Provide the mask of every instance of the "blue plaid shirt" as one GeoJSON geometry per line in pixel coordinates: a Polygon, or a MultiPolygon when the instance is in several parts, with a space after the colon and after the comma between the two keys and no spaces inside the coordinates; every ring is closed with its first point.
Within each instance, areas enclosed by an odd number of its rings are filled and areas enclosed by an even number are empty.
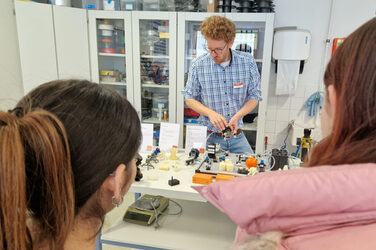
{"type": "MultiPolygon", "coordinates": [[[[230,65],[223,67],[215,63],[209,53],[200,56],[192,61],[185,89],[182,91],[185,100],[190,99],[194,99],[225,117],[228,122],[243,106],[248,100],[253,99],[261,101],[260,81],[260,77],[256,63],[251,54],[234,50],[231,50],[231,56],[230,65]]],[[[198,122],[207,127],[209,131],[221,132],[213,126],[208,117],[200,115],[198,122]]],[[[243,125],[242,117],[238,122],[238,127],[242,129],[243,125]]]]}

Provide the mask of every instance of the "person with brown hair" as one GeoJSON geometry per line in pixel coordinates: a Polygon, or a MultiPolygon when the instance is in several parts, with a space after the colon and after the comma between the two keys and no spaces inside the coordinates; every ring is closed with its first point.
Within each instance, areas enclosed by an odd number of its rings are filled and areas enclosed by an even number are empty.
{"type": "Polygon", "coordinates": [[[7,112],[0,111],[0,249],[22,250],[27,249],[95,249],[96,236],[102,226],[105,214],[120,204],[133,181],[136,173],[135,159],[141,139],[140,121],[135,110],[127,100],[113,90],[84,80],[66,80],[46,83],[33,90],[18,102],[15,108],[7,112]]]}
{"type": "Polygon", "coordinates": [[[243,117],[251,112],[257,105],[261,99],[260,82],[260,77],[257,66],[253,57],[250,53],[233,50],[231,48],[234,42],[236,32],[235,25],[232,21],[224,17],[218,16],[211,16],[201,24],[200,29],[206,40],[206,49],[208,53],[200,56],[193,61],[189,71],[188,80],[185,88],[182,92],[187,106],[200,114],[199,123],[207,127],[209,136],[207,144],[212,143],[219,143],[222,149],[234,153],[254,153],[241,129],[243,126],[243,117]],[[224,133],[225,128],[230,128],[234,136],[227,138],[229,133],[224,133]]]}
{"type": "Polygon", "coordinates": [[[376,197],[374,193],[376,185],[376,18],[373,18],[351,34],[336,51],[327,66],[324,78],[327,93],[322,112],[322,133],[325,138],[314,147],[308,165],[312,167],[263,173],[250,177],[240,178],[227,182],[217,182],[204,187],[195,187],[205,198],[226,213],[238,226],[234,249],[280,249],[329,250],[333,249],[350,250],[356,249],[369,250],[376,249],[376,197]]]}
{"type": "Polygon", "coordinates": [[[309,162],[309,166],[314,166],[328,164],[332,165],[360,163],[376,162],[376,18],[373,18],[350,36],[344,42],[337,50],[327,66],[324,76],[324,80],[326,88],[326,95],[321,116],[322,124],[323,127],[322,132],[324,139],[313,150],[309,162]]]}

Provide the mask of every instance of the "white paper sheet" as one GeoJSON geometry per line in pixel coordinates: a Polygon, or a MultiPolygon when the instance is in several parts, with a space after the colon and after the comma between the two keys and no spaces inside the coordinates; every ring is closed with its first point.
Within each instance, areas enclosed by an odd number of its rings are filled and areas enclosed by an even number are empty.
{"type": "Polygon", "coordinates": [[[160,129],[159,148],[162,150],[168,150],[174,146],[178,146],[179,135],[180,129],[180,124],[170,123],[161,123],[160,129]]]}
{"type": "Polygon", "coordinates": [[[201,148],[207,149],[206,148],[207,126],[199,126],[187,125],[186,131],[186,135],[185,152],[188,154],[193,147],[200,149],[201,148]]]}
{"type": "Polygon", "coordinates": [[[142,123],[141,125],[142,137],[142,142],[140,151],[143,152],[148,152],[152,151],[153,145],[153,124],[146,124],[142,123]]]}
{"type": "Polygon", "coordinates": [[[276,90],[275,94],[278,95],[291,95],[295,94],[299,73],[299,71],[300,61],[282,60],[278,60],[277,69],[277,73],[276,90]]]}

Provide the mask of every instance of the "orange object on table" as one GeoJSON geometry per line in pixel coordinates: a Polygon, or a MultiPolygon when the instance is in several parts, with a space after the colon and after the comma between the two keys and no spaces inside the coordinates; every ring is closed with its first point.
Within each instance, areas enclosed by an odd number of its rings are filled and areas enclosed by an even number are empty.
{"type": "Polygon", "coordinates": [[[217,174],[216,177],[216,181],[226,181],[234,178],[236,176],[224,174],[217,174]]]}
{"type": "Polygon", "coordinates": [[[253,167],[257,167],[257,160],[255,158],[251,157],[250,157],[246,159],[246,163],[245,161],[247,167],[249,168],[253,167]]]}
{"type": "Polygon", "coordinates": [[[192,181],[193,183],[207,185],[211,183],[213,179],[213,175],[198,173],[197,173],[193,176],[192,181]]]}

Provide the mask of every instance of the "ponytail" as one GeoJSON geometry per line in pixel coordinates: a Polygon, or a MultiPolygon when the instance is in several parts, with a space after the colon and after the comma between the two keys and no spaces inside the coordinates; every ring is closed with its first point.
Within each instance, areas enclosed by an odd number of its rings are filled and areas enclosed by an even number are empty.
{"type": "Polygon", "coordinates": [[[27,240],[26,225],[26,186],[24,152],[18,128],[12,119],[11,115],[0,111],[0,205],[0,249],[26,249],[27,240]]]}
{"type": "Polygon", "coordinates": [[[73,226],[74,216],[74,202],[73,179],[68,141],[64,127],[56,117],[47,111],[39,110],[28,113],[21,118],[8,113],[0,112],[0,195],[1,209],[0,217],[1,221],[0,230],[1,248],[14,249],[20,249],[33,248],[26,224],[26,211],[30,212],[31,220],[36,224],[38,233],[33,235],[36,243],[42,242],[48,244],[49,249],[63,249],[64,243],[73,226]]]}

